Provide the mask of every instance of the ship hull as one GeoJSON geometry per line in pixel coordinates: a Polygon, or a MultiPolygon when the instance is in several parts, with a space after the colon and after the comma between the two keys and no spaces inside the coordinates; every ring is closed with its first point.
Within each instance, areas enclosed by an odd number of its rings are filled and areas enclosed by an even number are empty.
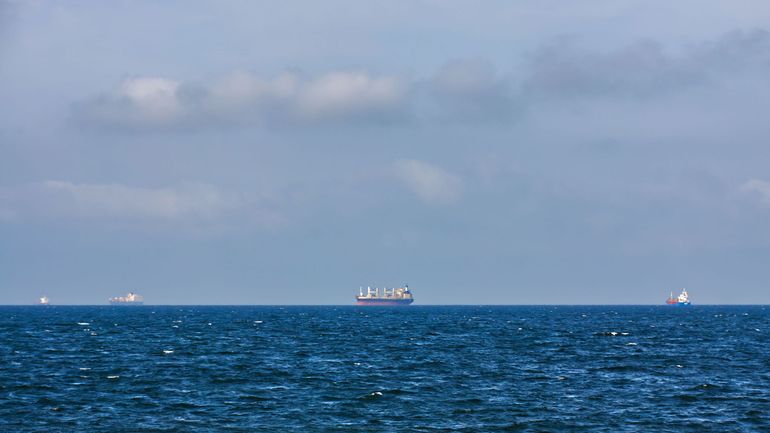
{"type": "Polygon", "coordinates": [[[413,299],[392,300],[382,299],[358,299],[355,305],[362,306],[405,306],[409,305],[413,303],[413,299]]]}
{"type": "Polygon", "coordinates": [[[115,306],[128,306],[126,307],[135,306],[142,306],[143,304],[143,302],[110,302],[110,305],[115,306]]]}

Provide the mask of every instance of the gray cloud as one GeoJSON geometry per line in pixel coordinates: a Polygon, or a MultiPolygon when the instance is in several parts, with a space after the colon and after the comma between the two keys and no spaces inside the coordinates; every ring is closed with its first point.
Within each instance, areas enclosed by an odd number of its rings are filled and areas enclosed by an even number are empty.
{"type": "Polygon", "coordinates": [[[763,74],[770,71],[770,33],[762,29],[747,32],[737,31],[726,34],[716,40],[684,48],[681,52],[672,54],[656,41],[645,40],[608,52],[583,49],[567,38],[561,38],[531,55],[531,73],[522,86],[524,94],[530,99],[583,100],[597,98],[643,98],[668,95],[686,90],[696,86],[717,85],[747,74],[752,75],[763,74]]]}
{"type": "Polygon", "coordinates": [[[665,92],[674,87],[687,83],[687,77],[674,61],[664,54],[662,46],[652,41],[642,41],[609,53],[599,53],[581,49],[568,40],[564,39],[547,46],[532,56],[532,74],[524,83],[525,92],[535,96],[544,96],[560,99],[569,99],[611,95],[630,96],[646,96],[652,94],[665,92]]]}
{"type": "Polygon", "coordinates": [[[524,78],[517,81],[498,73],[491,63],[481,60],[457,60],[447,63],[424,82],[397,75],[374,75],[363,72],[339,71],[313,77],[289,72],[266,78],[242,71],[237,71],[213,83],[199,85],[161,77],[136,77],[126,79],[112,91],[75,104],[75,118],[84,126],[144,131],[224,126],[269,127],[387,123],[406,120],[467,122],[516,120],[516,115],[541,102],[589,102],[601,99],[641,100],[672,96],[698,88],[716,88],[752,80],[767,81],[770,70],[770,31],[756,30],[747,32],[731,32],[713,41],[688,46],[675,53],[655,41],[644,40],[610,51],[584,49],[570,40],[561,38],[533,53],[517,75],[524,78]]]}
{"type": "Polygon", "coordinates": [[[513,89],[510,81],[500,76],[492,64],[482,60],[454,60],[442,66],[429,81],[430,95],[439,119],[444,118],[451,120],[503,120],[509,118],[516,107],[513,89]]]}

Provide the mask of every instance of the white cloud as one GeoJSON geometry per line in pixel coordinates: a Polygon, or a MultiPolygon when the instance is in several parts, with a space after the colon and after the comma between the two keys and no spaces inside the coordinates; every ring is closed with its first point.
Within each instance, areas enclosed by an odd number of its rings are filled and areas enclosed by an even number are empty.
{"type": "Polygon", "coordinates": [[[183,126],[190,127],[223,124],[303,124],[349,122],[374,123],[393,120],[405,114],[407,87],[402,79],[391,76],[372,76],[363,72],[335,72],[315,77],[307,77],[294,73],[284,73],[270,79],[263,78],[243,71],[238,71],[209,86],[197,86],[159,77],[127,78],[114,92],[82,102],[76,106],[78,118],[88,125],[134,129],[159,129],[183,126]]]}
{"type": "Polygon", "coordinates": [[[298,107],[304,115],[313,118],[322,118],[351,115],[374,113],[386,114],[399,108],[405,96],[404,86],[399,79],[392,77],[371,77],[364,73],[346,72],[339,72],[326,75],[308,83],[304,86],[298,100],[298,107]]]}
{"type": "Polygon", "coordinates": [[[236,119],[259,120],[265,117],[273,117],[269,111],[285,116],[291,101],[295,100],[300,89],[301,79],[296,73],[283,73],[271,79],[265,79],[243,71],[237,71],[220,80],[207,89],[207,97],[200,109],[209,113],[236,119]]]}
{"type": "Polygon", "coordinates": [[[770,182],[758,179],[751,179],[745,183],[741,186],[741,190],[747,193],[751,194],[758,199],[761,203],[766,204],[770,204],[770,182]]]}
{"type": "Polygon", "coordinates": [[[455,202],[460,196],[462,192],[462,180],[457,176],[448,172],[441,168],[428,163],[416,160],[399,160],[394,165],[394,173],[407,187],[426,203],[435,204],[447,204],[455,202]]]}
{"type": "Polygon", "coordinates": [[[86,125],[93,125],[101,127],[143,128],[160,129],[177,125],[188,120],[192,108],[181,95],[182,84],[174,80],[158,77],[136,77],[124,80],[112,93],[99,96],[75,105],[77,119],[86,125]]]}
{"type": "Polygon", "coordinates": [[[148,121],[155,122],[164,122],[169,121],[179,116],[182,107],[177,94],[180,84],[176,81],[162,78],[150,77],[144,78],[134,78],[125,80],[120,87],[119,97],[125,98],[132,103],[138,115],[144,116],[148,121]]]}
{"type": "Polygon", "coordinates": [[[60,181],[48,181],[11,190],[6,188],[3,196],[8,208],[4,213],[10,219],[19,217],[48,218],[106,219],[113,220],[153,220],[176,221],[187,220],[200,221],[211,220],[237,210],[244,205],[244,200],[240,195],[223,191],[211,185],[199,183],[187,183],[167,188],[141,188],[118,184],[82,184],[60,181]]]}

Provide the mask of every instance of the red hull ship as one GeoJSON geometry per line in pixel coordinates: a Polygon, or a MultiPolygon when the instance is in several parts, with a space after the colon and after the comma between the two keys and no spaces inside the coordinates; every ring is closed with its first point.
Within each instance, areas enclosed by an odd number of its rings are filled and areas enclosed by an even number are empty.
{"type": "Polygon", "coordinates": [[[667,305],[678,306],[688,306],[692,304],[689,300],[689,296],[686,290],[683,288],[681,293],[678,297],[674,297],[672,291],[666,302],[667,305]]]}

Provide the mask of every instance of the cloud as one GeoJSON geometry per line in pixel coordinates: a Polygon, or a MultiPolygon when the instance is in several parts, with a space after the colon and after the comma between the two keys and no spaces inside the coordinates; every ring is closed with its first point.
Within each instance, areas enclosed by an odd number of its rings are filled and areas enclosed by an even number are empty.
{"type": "Polygon", "coordinates": [[[692,68],[700,67],[703,72],[709,74],[741,73],[754,72],[765,73],[770,71],[770,32],[763,29],[756,29],[749,31],[735,31],[729,32],[713,41],[707,41],[692,48],[692,52],[686,60],[692,68]]]}
{"type": "Polygon", "coordinates": [[[666,47],[654,40],[642,40],[610,50],[585,49],[572,39],[558,38],[527,57],[519,70],[499,74],[493,64],[481,59],[452,60],[425,79],[414,79],[401,75],[375,75],[360,71],[337,71],[313,76],[288,71],[269,78],[242,71],[236,71],[212,83],[199,84],[161,77],[135,77],[126,79],[112,91],[73,104],[75,117],[83,126],[138,131],[176,130],[224,127],[301,127],[326,125],[341,126],[388,124],[406,120],[416,120],[426,123],[473,123],[491,121],[511,122],[518,119],[518,115],[544,103],[560,106],[566,103],[594,103],[602,101],[643,102],[686,95],[682,102],[700,106],[699,97],[729,97],[733,88],[766,87],[770,70],[770,32],[763,30],[728,33],[714,40],[683,47],[666,47]]]}
{"type": "Polygon", "coordinates": [[[728,33],[713,41],[687,47],[677,53],[671,53],[660,44],[651,40],[644,40],[607,52],[583,49],[570,39],[560,38],[537,51],[530,58],[530,73],[522,85],[522,93],[531,100],[545,99],[568,100],[603,98],[646,98],[669,95],[698,86],[717,85],[749,75],[762,76],[770,71],[770,33],[762,29],[747,32],[739,31],[728,33]]]}
{"type": "Polygon", "coordinates": [[[246,201],[240,195],[223,191],[211,185],[200,183],[187,183],[167,188],[141,188],[118,184],[102,184],[76,183],[61,181],[46,181],[12,190],[8,188],[0,192],[0,199],[5,202],[3,214],[7,220],[23,217],[42,218],[68,218],[94,220],[118,220],[205,221],[226,215],[243,207],[246,201]]]}
{"type": "Polygon", "coordinates": [[[761,203],[765,205],[770,205],[770,182],[758,179],[751,179],[742,185],[741,188],[742,191],[751,195],[761,203]]]}
{"type": "Polygon", "coordinates": [[[653,41],[642,41],[609,53],[600,53],[581,49],[568,40],[560,39],[532,55],[532,73],[524,84],[525,91],[535,96],[565,99],[613,95],[626,96],[644,96],[665,91],[673,85],[686,83],[675,62],[664,54],[662,47],[653,41]]]}
{"type": "Polygon", "coordinates": [[[382,77],[374,78],[362,73],[353,73],[345,72],[329,74],[306,84],[299,96],[297,102],[298,109],[304,117],[313,119],[334,117],[361,116],[368,116],[372,114],[387,115],[399,107],[404,99],[404,90],[400,80],[393,77],[382,77]]]}
{"type": "Polygon", "coordinates": [[[294,73],[286,73],[267,79],[242,71],[238,71],[209,86],[200,86],[160,77],[139,77],[126,79],[112,92],[75,104],[75,116],[83,125],[100,127],[143,130],[172,129],[182,127],[193,128],[203,126],[234,125],[244,126],[253,125],[267,126],[389,122],[404,116],[406,111],[406,85],[401,79],[391,76],[372,76],[366,73],[342,71],[314,77],[308,77],[294,73]]]}
{"type": "Polygon", "coordinates": [[[138,77],[124,80],[112,95],[104,95],[78,105],[79,113],[82,119],[96,124],[113,126],[158,128],[171,125],[181,121],[189,112],[189,107],[184,104],[180,92],[180,83],[169,79],[154,77],[138,77]]]}
{"type": "Polygon", "coordinates": [[[454,119],[471,119],[476,120],[483,119],[492,120],[508,118],[515,106],[512,91],[511,83],[499,76],[495,68],[491,63],[481,60],[454,60],[441,67],[429,82],[431,95],[440,115],[454,119]]]}
{"type": "Polygon", "coordinates": [[[393,167],[395,176],[400,180],[414,193],[422,200],[429,204],[449,204],[458,200],[462,192],[463,185],[461,178],[444,170],[444,169],[428,163],[416,160],[400,160],[395,163],[393,167]]]}

